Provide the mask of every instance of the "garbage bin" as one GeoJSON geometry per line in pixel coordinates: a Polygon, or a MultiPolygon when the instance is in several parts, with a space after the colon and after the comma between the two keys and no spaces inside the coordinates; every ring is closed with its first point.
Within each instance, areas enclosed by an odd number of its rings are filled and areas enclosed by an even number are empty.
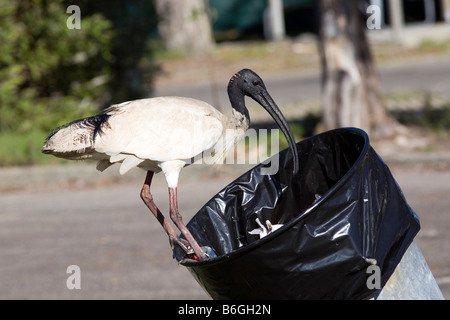
{"type": "Polygon", "coordinates": [[[298,175],[292,176],[292,156],[287,148],[278,154],[279,170],[274,176],[261,174],[262,163],[228,185],[205,204],[191,220],[187,226],[200,245],[212,248],[216,257],[201,262],[188,259],[181,250],[175,248],[174,257],[192,273],[194,277],[213,299],[364,299],[372,297],[376,289],[367,285],[368,267],[374,265],[379,266],[381,287],[385,285],[419,230],[419,219],[407,203],[399,187],[387,166],[370,145],[368,136],[364,131],[354,128],[344,128],[326,132],[301,141],[296,144],[301,162],[298,175]],[[279,228],[263,237],[253,232],[268,221],[279,228]]]}
{"type": "Polygon", "coordinates": [[[384,287],[374,293],[374,299],[379,300],[444,300],[444,297],[424,257],[421,252],[419,247],[414,240],[403,256],[400,262],[384,287]]]}

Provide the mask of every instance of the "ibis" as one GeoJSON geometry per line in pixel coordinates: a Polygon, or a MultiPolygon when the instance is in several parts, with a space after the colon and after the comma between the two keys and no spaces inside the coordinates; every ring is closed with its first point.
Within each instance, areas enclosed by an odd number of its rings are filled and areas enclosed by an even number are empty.
{"type": "MultiPolygon", "coordinates": [[[[227,90],[232,109],[232,115],[227,117],[206,102],[184,97],[159,97],[136,100],[110,106],[101,114],[71,122],[53,130],[46,139],[42,152],[62,158],[74,160],[89,159],[97,160],[97,170],[102,171],[115,163],[120,163],[119,174],[124,174],[135,166],[148,171],[140,195],[143,201],[162,226],[169,237],[171,247],[178,245],[186,252],[193,252],[193,257],[201,261],[209,258],[186,227],[178,210],[177,189],[180,171],[185,166],[192,163],[192,159],[210,150],[209,155],[226,154],[238,140],[244,137],[250,123],[249,112],[245,105],[245,96],[252,98],[262,106],[272,117],[285,135],[293,156],[293,173],[298,171],[298,157],[294,139],[286,120],[267,90],[263,81],[256,73],[248,69],[244,69],[231,76],[227,90]],[[162,171],[168,184],[170,218],[183,236],[178,235],[155,204],[150,189],[153,175],[162,171]]],[[[213,163],[223,160],[223,156],[217,156],[213,163]]]]}

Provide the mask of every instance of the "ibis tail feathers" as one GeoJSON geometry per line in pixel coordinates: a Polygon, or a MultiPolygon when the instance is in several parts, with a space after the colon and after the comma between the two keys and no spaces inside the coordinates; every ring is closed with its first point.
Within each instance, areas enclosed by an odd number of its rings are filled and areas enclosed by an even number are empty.
{"type": "Polygon", "coordinates": [[[66,124],[53,130],[47,138],[41,152],[47,154],[51,154],[55,156],[67,159],[76,160],[91,158],[95,152],[94,148],[94,142],[98,134],[103,134],[103,130],[109,126],[107,121],[110,116],[105,114],[95,116],[82,119],[66,124]]]}

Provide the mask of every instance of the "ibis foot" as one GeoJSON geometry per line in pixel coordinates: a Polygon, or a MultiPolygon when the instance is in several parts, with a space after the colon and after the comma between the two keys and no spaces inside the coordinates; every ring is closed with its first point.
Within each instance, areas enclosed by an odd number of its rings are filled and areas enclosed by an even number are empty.
{"type": "Polygon", "coordinates": [[[169,236],[169,241],[172,251],[175,247],[175,245],[177,245],[187,254],[191,253],[192,251],[192,249],[188,241],[184,239],[178,237],[172,238],[174,237],[169,236]]]}

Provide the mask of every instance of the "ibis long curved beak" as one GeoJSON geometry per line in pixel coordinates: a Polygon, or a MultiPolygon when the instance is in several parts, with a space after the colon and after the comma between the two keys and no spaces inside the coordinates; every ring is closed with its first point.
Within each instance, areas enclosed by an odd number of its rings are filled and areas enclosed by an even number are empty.
{"type": "Polygon", "coordinates": [[[282,131],[285,136],[291,150],[293,158],[293,171],[294,175],[298,173],[299,167],[299,159],[294,137],[286,120],[284,116],[266,89],[260,90],[260,95],[256,95],[253,97],[257,102],[263,106],[266,111],[270,114],[282,131]]]}

